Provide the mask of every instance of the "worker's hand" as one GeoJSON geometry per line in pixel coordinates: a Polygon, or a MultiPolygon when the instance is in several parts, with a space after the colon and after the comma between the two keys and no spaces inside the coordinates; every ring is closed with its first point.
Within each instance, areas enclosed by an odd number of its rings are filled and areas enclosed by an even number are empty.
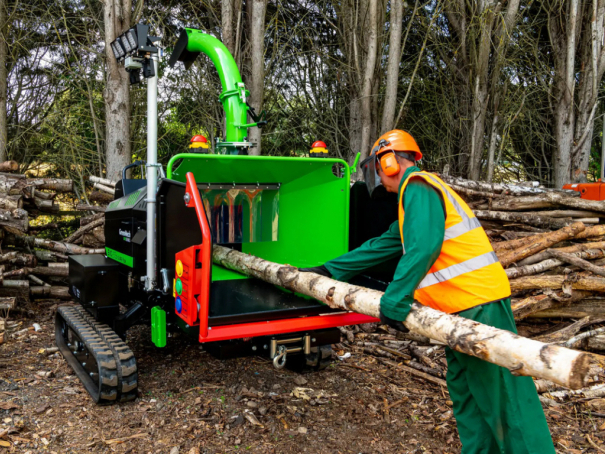
{"type": "Polygon", "coordinates": [[[404,333],[410,332],[409,331],[401,321],[398,321],[388,317],[382,312],[382,308],[380,311],[379,316],[381,323],[388,325],[388,326],[393,328],[404,333]]]}
{"type": "Polygon", "coordinates": [[[326,265],[320,265],[322,266],[307,268],[299,268],[300,273],[301,272],[310,272],[318,274],[327,277],[332,277],[332,275],[330,271],[324,266],[326,265]]]}

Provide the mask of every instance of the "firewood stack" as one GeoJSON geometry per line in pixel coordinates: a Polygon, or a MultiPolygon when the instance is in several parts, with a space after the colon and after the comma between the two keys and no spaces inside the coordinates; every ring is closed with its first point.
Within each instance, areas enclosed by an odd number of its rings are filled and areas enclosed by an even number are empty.
{"type": "Polygon", "coordinates": [[[19,311],[19,303],[39,298],[71,299],[68,290],[68,254],[104,253],[104,205],[91,205],[94,200],[104,203],[112,201],[115,183],[105,179],[91,177],[89,182],[90,190],[87,203],[75,204],[74,184],[72,180],[48,178],[30,178],[13,172],[18,169],[18,164],[13,161],[0,163],[0,239],[2,246],[0,253],[0,303],[4,297],[17,299],[13,311],[19,311]],[[39,216],[50,216],[56,220],[41,223],[39,216]],[[67,227],[75,231],[69,236],[60,235],[67,227]],[[59,241],[46,238],[53,237],[59,241]]]}

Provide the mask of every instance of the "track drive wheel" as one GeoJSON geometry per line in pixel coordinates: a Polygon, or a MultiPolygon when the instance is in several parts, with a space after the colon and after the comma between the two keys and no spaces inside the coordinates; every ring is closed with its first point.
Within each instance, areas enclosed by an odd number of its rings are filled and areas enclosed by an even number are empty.
{"type": "Polygon", "coordinates": [[[323,345],[311,348],[311,353],[308,354],[287,356],[286,367],[291,370],[297,372],[307,372],[323,370],[329,366],[331,362],[332,350],[331,345],[323,345]]]}
{"type": "Polygon", "coordinates": [[[55,321],[55,335],[58,348],[95,402],[103,404],[133,400],[137,397],[137,369],[134,354],[112,329],[106,325],[98,323],[83,309],[77,306],[62,306],[57,309],[55,321]]]}

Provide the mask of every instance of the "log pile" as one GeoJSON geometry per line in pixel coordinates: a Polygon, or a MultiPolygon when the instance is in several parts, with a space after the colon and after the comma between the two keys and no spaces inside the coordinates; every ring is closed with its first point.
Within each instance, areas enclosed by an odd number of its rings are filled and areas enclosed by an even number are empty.
{"type": "MultiPolygon", "coordinates": [[[[104,253],[104,206],[92,204],[91,198],[98,190],[95,186],[111,187],[112,193],[115,183],[92,176],[89,182],[89,196],[85,203],[77,203],[73,180],[50,178],[31,178],[13,172],[19,169],[17,164],[11,161],[0,164],[0,239],[2,246],[0,253],[0,313],[3,298],[14,298],[17,304],[13,311],[19,311],[18,303],[40,298],[69,299],[67,258],[71,254],[104,253]]],[[[98,199],[107,202],[114,198],[106,190],[98,199]]]]}

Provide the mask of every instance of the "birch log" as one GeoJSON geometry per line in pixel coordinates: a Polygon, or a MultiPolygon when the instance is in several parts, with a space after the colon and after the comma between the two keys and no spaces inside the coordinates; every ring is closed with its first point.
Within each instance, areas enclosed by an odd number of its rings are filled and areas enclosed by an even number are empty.
{"type": "Polygon", "coordinates": [[[491,206],[491,210],[514,211],[522,211],[540,209],[566,207],[575,209],[605,213],[605,202],[601,201],[589,200],[571,196],[557,192],[546,192],[537,195],[520,197],[505,197],[494,199],[491,206]]]}
{"type": "Polygon", "coordinates": [[[605,290],[605,279],[600,277],[576,276],[546,275],[542,276],[532,276],[515,279],[510,280],[511,291],[514,292],[522,290],[551,289],[560,289],[564,285],[568,285],[571,289],[584,290],[603,293],[605,290]]]}
{"type": "MultiPolygon", "coordinates": [[[[516,375],[527,375],[549,380],[566,387],[574,389],[581,388],[587,379],[591,358],[588,354],[527,339],[509,332],[478,323],[455,315],[450,315],[415,303],[405,322],[405,326],[414,332],[439,341],[460,352],[474,356],[509,369],[516,375]]],[[[215,245],[213,251],[213,261],[221,266],[312,297],[325,303],[330,307],[353,311],[375,317],[379,316],[381,292],[341,282],[312,273],[300,273],[297,268],[272,262],[220,246],[215,245]]]]}
{"type": "MultiPolygon", "coordinates": [[[[561,252],[570,253],[574,253],[587,252],[593,250],[605,249],[605,242],[592,242],[590,243],[584,243],[562,248],[556,248],[561,252]]],[[[530,265],[536,263],[541,262],[550,258],[550,253],[547,251],[543,251],[528,257],[522,260],[517,264],[521,266],[530,265]]],[[[591,258],[589,257],[582,257],[585,258],[591,258]]]]}
{"type": "Polygon", "coordinates": [[[545,216],[526,215],[521,213],[501,211],[496,211],[474,210],[476,217],[483,220],[493,220],[514,223],[521,223],[536,227],[542,227],[550,229],[560,229],[572,223],[571,218],[553,218],[545,216]]]}

